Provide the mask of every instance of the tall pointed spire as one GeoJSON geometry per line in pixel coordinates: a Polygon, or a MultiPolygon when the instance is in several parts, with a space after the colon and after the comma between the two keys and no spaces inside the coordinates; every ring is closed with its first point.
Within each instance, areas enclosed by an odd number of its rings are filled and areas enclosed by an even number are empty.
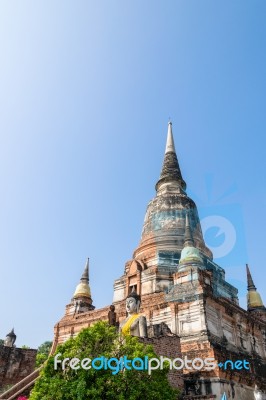
{"type": "Polygon", "coordinates": [[[186,212],[185,229],[184,243],[184,247],[187,246],[194,246],[194,242],[192,234],[191,229],[189,218],[188,212],[186,212]]]}
{"type": "Polygon", "coordinates": [[[247,278],[248,288],[247,286],[248,291],[253,290],[257,291],[256,290],[256,288],[253,281],[250,271],[248,264],[246,264],[246,268],[247,278]]]}
{"type": "Polygon", "coordinates": [[[68,314],[70,315],[74,315],[78,313],[86,312],[95,309],[95,306],[91,303],[93,303],[91,296],[91,292],[89,284],[89,258],[87,258],[84,270],[81,276],[80,281],[76,287],[74,294],[71,300],[71,304],[69,305],[68,314]]]}
{"type": "Polygon", "coordinates": [[[168,123],[168,129],[166,145],[165,153],[170,152],[176,152],[175,149],[173,136],[172,129],[172,123],[170,120],[168,123]]]}
{"type": "Polygon", "coordinates": [[[85,265],[85,268],[81,278],[81,281],[89,282],[89,259],[88,257],[85,265]]]}
{"type": "Polygon", "coordinates": [[[191,266],[193,264],[201,265],[203,262],[199,249],[195,247],[195,245],[191,229],[190,221],[189,217],[189,213],[190,212],[186,211],[185,222],[184,246],[181,252],[179,263],[179,271],[185,270],[187,265],[191,266]]]}
{"type": "Polygon", "coordinates": [[[163,184],[177,184],[184,192],[186,188],[186,184],[182,177],[181,171],[179,165],[177,158],[175,149],[173,136],[172,131],[172,124],[170,121],[168,124],[168,129],[165,154],[163,165],[159,181],[157,182],[156,187],[157,192],[163,184]]]}
{"type": "Polygon", "coordinates": [[[73,297],[74,298],[84,297],[92,299],[91,298],[91,294],[89,284],[89,258],[88,258],[85,265],[84,271],[81,277],[80,282],[77,286],[73,297]]]}
{"type": "Polygon", "coordinates": [[[248,264],[246,264],[247,277],[247,281],[248,285],[247,288],[248,291],[247,296],[247,305],[248,311],[257,312],[261,312],[266,313],[266,308],[265,308],[260,295],[257,291],[252,278],[248,264]]]}

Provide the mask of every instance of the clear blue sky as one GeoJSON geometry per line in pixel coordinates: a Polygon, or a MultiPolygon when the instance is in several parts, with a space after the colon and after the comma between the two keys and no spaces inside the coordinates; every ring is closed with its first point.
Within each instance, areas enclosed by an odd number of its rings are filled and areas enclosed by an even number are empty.
{"type": "MultiPolygon", "coordinates": [[[[266,192],[265,188],[266,68],[266,4],[265,0],[181,1],[20,1],[3,0],[0,5],[0,49],[1,53],[0,78],[0,188],[0,338],[14,326],[18,337],[17,344],[35,347],[53,337],[53,326],[63,316],[65,305],[69,303],[84,267],[86,257],[90,256],[92,297],[97,308],[112,303],[113,280],[123,275],[125,261],[130,259],[139,242],[146,206],[155,193],[154,188],[162,163],[169,115],[172,119],[175,143],[183,176],[188,186],[188,192],[197,203],[200,216],[223,216],[235,226],[237,240],[235,250],[216,261],[225,268],[228,279],[239,288],[241,303],[245,307],[245,262],[249,263],[256,284],[265,302],[265,260],[266,192]]],[[[206,242],[220,247],[224,238],[212,229],[206,231],[206,242]]]]}

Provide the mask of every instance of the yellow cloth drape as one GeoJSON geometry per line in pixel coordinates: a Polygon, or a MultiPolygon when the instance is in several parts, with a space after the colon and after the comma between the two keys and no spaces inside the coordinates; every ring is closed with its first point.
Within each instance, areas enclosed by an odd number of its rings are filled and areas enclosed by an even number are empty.
{"type": "Polygon", "coordinates": [[[121,329],[124,336],[129,335],[130,335],[130,328],[133,322],[138,318],[140,314],[133,314],[126,322],[122,328],[121,329]]]}

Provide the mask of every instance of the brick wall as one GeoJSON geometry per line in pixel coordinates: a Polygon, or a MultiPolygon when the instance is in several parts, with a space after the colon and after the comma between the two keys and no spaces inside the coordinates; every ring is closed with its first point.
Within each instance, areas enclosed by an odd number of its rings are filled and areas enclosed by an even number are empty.
{"type": "Polygon", "coordinates": [[[4,346],[0,346],[0,391],[8,385],[12,385],[18,382],[27,376],[32,373],[35,367],[36,356],[37,350],[31,349],[26,349],[11,347],[4,346]]]}
{"type": "MultiPolygon", "coordinates": [[[[140,341],[148,345],[152,345],[155,352],[159,356],[163,356],[171,359],[182,358],[180,348],[180,341],[179,337],[175,336],[160,336],[162,337],[144,338],[140,338],[140,341]]],[[[184,385],[182,374],[183,373],[182,369],[178,370],[173,369],[168,372],[168,379],[171,385],[176,388],[179,388],[182,393],[184,385]]]]}

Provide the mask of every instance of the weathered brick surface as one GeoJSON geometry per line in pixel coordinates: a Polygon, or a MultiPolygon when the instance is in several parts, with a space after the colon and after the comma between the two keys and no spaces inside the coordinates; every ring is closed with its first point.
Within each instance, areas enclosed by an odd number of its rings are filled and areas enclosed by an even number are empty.
{"type": "Polygon", "coordinates": [[[88,327],[94,323],[98,321],[108,321],[109,306],[99,309],[78,314],[68,314],[68,308],[70,307],[69,304],[66,308],[66,314],[55,327],[54,330],[55,335],[53,347],[55,351],[57,345],[64,342],[71,337],[75,336],[83,329],[88,327]]]}
{"type": "Polygon", "coordinates": [[[20,381],[34,371],[36,358],[37,350],[31,349],[26,349],[11,347],[4,346],[0,346],[0,389],[8,385],[14,384],[20,381]]]}
{"type": "MultiPolygon", "coordinates": [[[[139,339],[145,344],[150,344],[153,346],[155,353],[159,356],[163,356],[172,359],[172,360],[176,358],[181,358],[180,339],[176,336],[160,336],[162,337],[144,338],[139,339]]],[[[178,388],[182,391],[184,385],[183,378],[182,369],[179,370],[173,369],[168,372],[168,380],[172,386],[178,388]]]]}
{"type": "MultiPolygon", "coordinates": [[[[151,329],[154,325],[163,324],[171,326],[171,330],[176,329],[177,336],[180,336],[182,358],[186,356],[190,359],[213,357],[219,362],[225,359],[235,359],[237,354],[241,359],[245,358],[251,361],[252,373],[243,371],[229,371],[225,372],[218,368],[212,371],[202,371],[196,374],[184,369],[184,381],[196,381],[200,378],[224,380],[228,382],[233,381],[240,384],[244,382],[250,386],[254,386],[254,382],[259,383],[262,389],[266,388],[265,383],[265,363],[262,353],[266,343],[266,337],[262,338],[265,331],[265,322],[256,318],[236,304],[227,299],[214,297],[210,291],[206,290],[203,278],[207,274],[204,272],[199,275],[199,279],[193,286],[189,283],[185,283],[179,286],[178,296],[185,296],[192,291],[199,294],[198,299],[191,301],[170,300],[164,292],[142,295],[141,313],[145,315],[149,324],[149,333],[150,339],[157,341],[155,330],[151,329]],[[196,322],[195,328],[190,331],[182,332],[182,323],[188,324],[193,318],[196,322]],[[224,338],[222,332],[231,329],[234,334],[234,343],[224,338]],[[213,309],[221,319],[215,320],[211,313],[213,309]],[[254,349],[250,351],[250,342],[254,343],[254,349]],[[217,334],[213,334],[214,330],[217,329],[217,334]]],[[[77,334],[82,328],[87,327],[99,320],[108,320],[109,306],[100,309],[76,315],[66,314],[55,330],[55,338],[58,337],[58,343],[63,343],[69,336],[77,334]]],[[[125,300],[115,303],[117,318],[119,323],[126,317],[125,300]]],[[[174,336],[168,336],[169,348],[174,348],[174,336]]],[[[158,353],[167,357],[166,348],[158,353]]],[[[174,353],[173,358],[177,357],[174,353]]]]}

